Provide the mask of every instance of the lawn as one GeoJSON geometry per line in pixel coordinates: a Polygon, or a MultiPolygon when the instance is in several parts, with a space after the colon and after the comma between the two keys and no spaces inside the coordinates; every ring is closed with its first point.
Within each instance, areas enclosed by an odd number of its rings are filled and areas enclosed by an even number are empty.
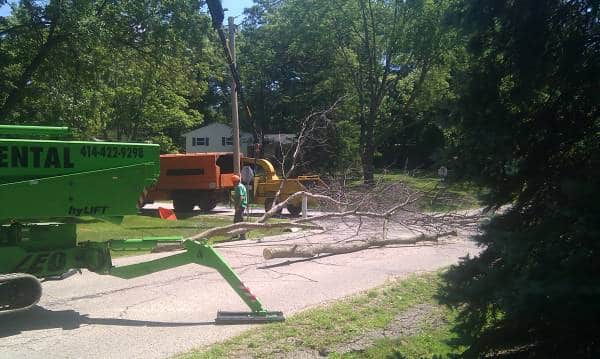
{"type": "MultiPolygon", "coordinates": [[[[414,191],[418,191],[424,194],[423,198],[417,203],[420,210],[431,212],[454,211],[475,208],[480,206],[480,202],[479,198],[486,193],[485,189],[475,186],[472,182],[458,181],[450,182],[443,180],[439,177],[427,174],[420,174],[410,175],[403,172],[387,171],[375,173],[375,182],[382,184],[397,182],[402,182],[414,191]]],[[[350,181],[350,188],[362,184],[362,180],[350,181]]]]}
{"type": "Polygon", "coordinates": [[[436,301],[435,296],[441,280],[438,273],[410,277],[404,280],[392,281],[385,285],[341,300],[337,302],[305,311],[290,317],[283,323],[270,324],[246,331],[240,335],[216,344],[179,355],[180,359],[251,357],[261,358],[300,357],[307,355],[334,358],[383,358],[387,357],[408,358],[428,358],[460,353],[463,348],[453,348],[447,343],[454,337],[450,329],[456,313],[442,306],[436,301]]]}
{"type": "MultiPolygon", "coordinates": [[[[175,221],[166,220],[148,215],[137,215],[125,216],[120,224],[89,217],[82,217],[75,220],[77,225],[78,242],[93,241],[99,242],[114,239],[124,239],[171,236],[180,236],[184,237],[193,235],[211,228],[232,224],[233,217],[200,214],[193,216],[180,218],[175,221]]],[[[283,229],[273,229],[271,230],[253,230],[246,235],[249,240],[282,233],[283,229]]],[[[142,251],[129,251],[125,252],[115,251],[114,256],[146,253],[142,251]]],[[[232,239],[230,236],[217,236],[210,239],[211,242],[219,242],[232,239]]]]}

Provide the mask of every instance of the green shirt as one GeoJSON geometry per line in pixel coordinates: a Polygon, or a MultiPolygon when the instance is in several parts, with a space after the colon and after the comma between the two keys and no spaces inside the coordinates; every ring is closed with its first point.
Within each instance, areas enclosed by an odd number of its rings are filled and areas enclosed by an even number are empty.
{"type": "Polygon", "coordinates": [[[244,185],[240,182],[235,188],[233,198],[235,207],[238,208],[238,207],[245,208],[247,207],[248,200],[247,191],[244,185]]]}

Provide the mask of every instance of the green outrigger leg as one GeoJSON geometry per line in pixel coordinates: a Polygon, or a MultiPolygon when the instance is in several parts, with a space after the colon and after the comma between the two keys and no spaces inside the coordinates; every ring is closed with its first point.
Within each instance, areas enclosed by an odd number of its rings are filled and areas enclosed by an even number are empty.
{"type": "MultiPolygon", "coordinates": [[[[215,320],[216,324],[240,324],[274,322],[285,321],[282,311],[267,311],[259,300],[241,280],[234,271],[220,255],[208,244],[196,241],[184,240],[183,244],[185,252],[146,262],[111,268],[107,274],[121,278],[129,279],[193,263],[212,268],[218,271],[231,287],[252,311],[250,312],[229,312],[219,311],[215,320]]],[[[109,242],[110,248],[114,250],[147,249],[156,247],[160,243],[182,243],[172,237],[168,238],[152,239],[114,240],[109,242]]]]}

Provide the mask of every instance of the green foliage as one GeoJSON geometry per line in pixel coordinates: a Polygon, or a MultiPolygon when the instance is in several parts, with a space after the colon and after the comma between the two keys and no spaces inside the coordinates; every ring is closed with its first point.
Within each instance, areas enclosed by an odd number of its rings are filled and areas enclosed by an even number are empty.
{"type": "MultiPolygon", "coordinates": [[[[377,166],[403,165],[407,156],[411,167],[430,165],[444,143],[439,126],[447,111],[445,107],[452,95],[449,85],[450,69],[456,61],[456,52],[460,47],[455,32],[447,31],[443,21],[446,10],[455,0],[384,1],[378,0],[295,1],[276,1],[257,0],[247,14],[237,41],[238,60],[245,92],[259,127],[268,133],[297,133],[308,114],[327,108],[342,98],[323,137],[319,138],[308,151],[306,158],[318,158],[309,169],[332,172],[360,164],[372,176],[373,159],[378,156],[377,166]]],[[[77,2],[24,0],[15,3],[11,16],[0,19],[0,115],[3,123],[67,125],[78,131],[79,137],[158,142],[165,153],[180,149],[181,134],[206,122],[228,122],[230,117],[230,78],[221,49],[208,17],[201,12],[202,1],[194,0],[96,2],[87,0],[77,2]]],[[[241,127],[249,130],[249,120],[241,113],[241,127]]]]}
{"type": "Polygon", "coordinates": [[[208,18],[199,12],[200,1],[138,1],[102,2],[20,1],[10,16],[0,21],[0,64],[0,114],[4,123],[68,125],[80,132],[81,136],[120,140],[158,140],[164,151],[174,150],[182,132],[199,125],[203,118],[198,110],[208,87],[208,72],[212,65],[206,58],[212,46],[205,35],[210,31],[208,18]]]}
{"type": "Polygon", "coordinates": [[[600,353],[598,334],[600,327],[600,266],[597,259],[600,253],[600,141],[600,125],[598,80],[600,73],[600,30],[599,5],[597,1],[548,1],[493,2],[467,2],[456,11],[470,39],[470,65],[463,77],[456,76],[461,95],[455,121],[456,166],[460,168],[459,172],[492,189],[486,203],[493,207],[512,205],[483,228],[485,232],[476,239],[486,248],[478,257],[466,259],[446,275],[448,283],[442,294],[447,302],[462,309],[458,330],[464,343],[470,344],[469,357],[488,355],[540,357],[597,357],[600,353]]]}
{"type": "MultiPolygon", "coordinates": [[[[305,118],[311,113],[328,108],[341,97],[345,95],[347,83],[335,66],[334,55],[330,48],[332,34],[327,30],[332,4],[320,1],[299,1],[291,0],[273,4],[267,1],[258,1],[256,5],[248,11],[248,16],[243,25],[239,43],[240,52],[239,63],[249,99],[259,126],[266,133],[298,133],[305,118]]],[[[311,168],[331,172],[355,161],[356,153],[353,147],[354,124],[348,121],[348,104],[344,102],[330,115],[333,122],[318,135],[324,139],[305,147],[306,152],[305,159],[318,158],[317,163],[312,163],[311,168]]]]}
{"type": "Polygon", "coordinates": [[[459,43],[455,32],[447,32],[443,23],[444,15],[452,0],[422,1],[304,1],[289,0],[277,2],[256,0],[256,5],[247,11],[248,17],[244,23],[240,48],[240,65],[251,103],[261,125],[266,131],[297,132],[302,119],[309,113],[329,106],[340,98],[344,98],[333,117],[335,126],[327,142],[329,146],[326,150],[320,149],[322,163],[338,171],[359,160],[367,177],[373,177],[373,160],[377,152],[383,153],[381,165],[402,162],[409,153],[398,154],[398,144],[411,147],[416,140],[420,146],[414,159],[414,163],[423,164],[443,143],[438,126],[439,111],[451,96],[449,92],[449,64],[455,59],[453,54],[459,43]]]}

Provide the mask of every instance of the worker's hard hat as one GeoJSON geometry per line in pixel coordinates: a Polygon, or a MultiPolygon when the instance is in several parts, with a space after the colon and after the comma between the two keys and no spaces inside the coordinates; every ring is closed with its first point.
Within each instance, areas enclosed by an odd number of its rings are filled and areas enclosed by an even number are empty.
{"type": "Polygon", "coordinates": [[[238,183],[240,182],[240,178],[239,176],[234,174],[231,178],[234,183],[238,183]]]}

